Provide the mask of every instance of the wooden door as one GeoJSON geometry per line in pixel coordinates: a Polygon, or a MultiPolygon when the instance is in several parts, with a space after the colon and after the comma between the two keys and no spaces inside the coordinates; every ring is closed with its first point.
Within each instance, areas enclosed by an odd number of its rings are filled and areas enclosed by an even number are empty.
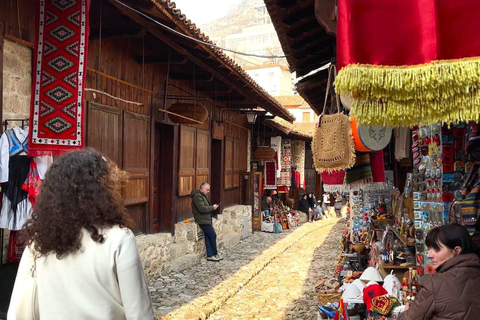
{"type": "Polygon", "coordinates": [[[173,216],[174,168],[174,132],[175,126],[158,123],[155,124],[153,167],[154,165],[153,182],[153,212],[151,224],[151,233],[162,232],[169,232],[173,233],[173,216]]]}
{"type": "Polygon", "coordinates": [[[253,191],[252,198],[252,226],[253,230],[261,231],[261,223],[262,219],[261,214],[262,188],[263,190],[262,181],[262,172],[256,172],[252,173],[251,180],[252,185],[251,190],[253,191]]]}
{"type": "Polygon", "coordinates": [[[136,224],[136,231],[146,232],[146,219],[147,205],[149,198],[149,159],[150,155],[149,150],[149,129],[150,127],[149,118],[150,117],[126,111],[124,113],[124,124],[123,139],[124,143],[123,152],[123,169],[129,173],[130,177],[124,189],[124,195],[125,203],[129,212],[136,224]]]}
{"type": "Polygon", "coordinates": [[[309,193],[315,193],[316,189],[316,170],[314,169],[305,169],[305,182],[306,186],[305,187],[305,191],[309,193]]]}
{"type": "MultiPolygon", "coordinates": [[[[211,191],[210,189],[211,201],[213,203],[220,203],[222,198],[223,185],[222,172],[223,172],[222,167],[222,140],[212,139],[211,158],[211,191]]],[[[220,207],[220,212],[224,208],[220,207]]]]}

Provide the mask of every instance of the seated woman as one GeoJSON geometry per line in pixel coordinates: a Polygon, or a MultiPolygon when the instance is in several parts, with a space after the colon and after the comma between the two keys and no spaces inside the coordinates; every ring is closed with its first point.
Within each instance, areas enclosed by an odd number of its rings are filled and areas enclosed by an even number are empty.
{"type": "Polygon", "coordinates": [[[477,292],[480,287],[480,266],[478,249],[473,243],[466,228],[457,224],[451,224],[432,229],[427,235],[425,243],[429,250],[427,257],[431,258],[436,274],[423,276],[421,280],[421,288],[411,307],[407,304],[405,311],[399,315],[398,320],[434,319],[471,320],[480,319],[480,297],[477,292]]]}
{"type": "Polygon", "coordinates": [[[271,209],[272,201],[272,197],[268,196],[264,196],[263,195],[261,208],[263,217],[267,217],[271,216],[271,209]]]}
{"type": "MultiPolygon", "coordinates": [[[[309,216],[309,212],[311,209],[310,207],[307,199],[308,195],[307,194],[303,194],[301,198],[298,203],[298,210],[303,212],[309,216]]],[[[310,222],[310,219],[309,220],[310,222]]]]}

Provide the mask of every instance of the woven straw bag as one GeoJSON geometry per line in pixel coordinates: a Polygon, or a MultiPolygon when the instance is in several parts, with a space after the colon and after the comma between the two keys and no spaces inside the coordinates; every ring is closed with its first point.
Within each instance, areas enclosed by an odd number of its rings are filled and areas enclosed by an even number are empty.
{"type": "Polygon", "coordinates": [[[168,116],[172,122],[183,124],[197,124],[196,120],[203,123],[208,117],[208,111],[204,105],[193,103],[173,103],[167,110],[174,113],[184,116],[185,118],[180,117],[174,114],[168,114],[168,116]],[[189,118],[193,120],[186,119],[186,118],[189,118]]]}
{"type": "Polygon", "coordinates": [[[321,290],[316,292],[317,295],[319,299],[319,305],[325,305],[329,303],[334,303],[339,301],[342,295],[341,291],[340,293],[333,289],[330,290],[321,290]]]}
{"type": "Polygon", "coordinates": [[[329,66],[325,101],[322,113],[319,117],[319,122],[314,134],[312,141],[312,147],[314,166],[319,173],[350,168],[355,164],[355,153],[354,142],[352,134],[350,121],[349,117],[340,111],[340,104],[338,95],[336,95],[337,113],[325,114],[327,101],[332,79],[336,74],[335,66],[329,66]]]}

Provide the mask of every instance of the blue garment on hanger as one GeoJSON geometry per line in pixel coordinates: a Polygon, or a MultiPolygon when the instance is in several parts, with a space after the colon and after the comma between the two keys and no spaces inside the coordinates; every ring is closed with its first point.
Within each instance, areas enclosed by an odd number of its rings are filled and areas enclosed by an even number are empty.
{"type": "Polygon", "coordinates": [[[10,150],[9,148],[9,155],[12,156],[23,152],[28,153],[28,134],[23,142],[21,142],[16,135],[13,129],[10,130],[8,130],[4,133],[8,135],[7,136],[9,141],[10,150]]]}

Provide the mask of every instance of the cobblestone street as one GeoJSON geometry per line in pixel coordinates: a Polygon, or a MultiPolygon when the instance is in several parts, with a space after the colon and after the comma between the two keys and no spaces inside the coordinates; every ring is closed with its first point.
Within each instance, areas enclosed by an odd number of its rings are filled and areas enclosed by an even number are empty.
{"type": "Polygon", "coordinates": [[[171,273],[149,283],[156,314],[163,319],[316,319],[316,310],[318,299],[315,294],[314,287],[317,277],[331,275],[340,251],[339,239],[343,225],[337,218],[310,223],[306,223],[292,231],[288,230],[280,234],[256,232],[250,237],[244,240],[240,244],[224,253],[224,260],[220,262],[208,262],[204,260],[199,264],[178,273],[171,273]]]}

